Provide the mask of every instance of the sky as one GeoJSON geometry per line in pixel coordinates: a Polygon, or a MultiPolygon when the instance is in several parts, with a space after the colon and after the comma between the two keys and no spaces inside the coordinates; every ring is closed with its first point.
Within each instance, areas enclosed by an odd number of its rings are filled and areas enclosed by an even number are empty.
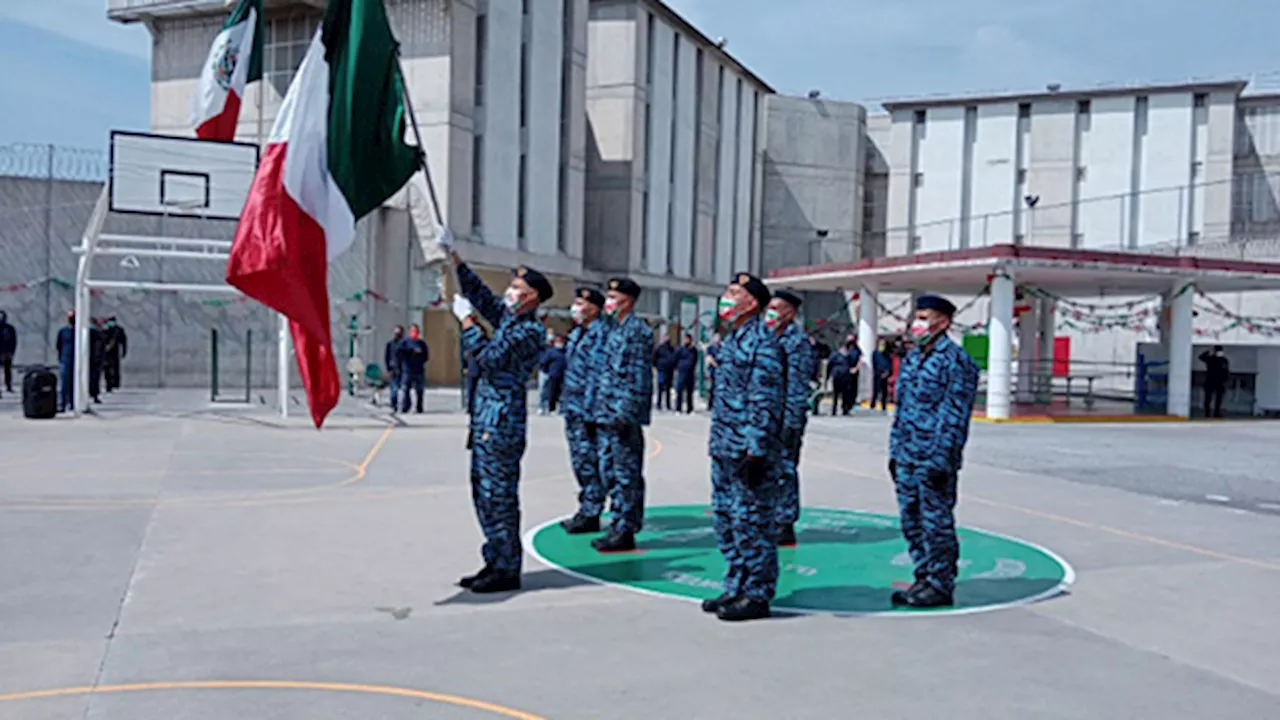
{"type": "MultiPolygon", "coordinates": [[[[1041,90],[1050,82],[1068,89],[1106,85],[1228,78],[1254,79],[1260,89],[1280,90],[1280,3],[1275,0],[1232,0],[1220,4],[1188,0],[669,0],[669,4],[712,38],[725,37],[729,53],[782,93],[802,94],[816,88],[826,97],[864,102],[875,112],[878,101],[911,97],[1041,90]]],[[[111,129],[147,129],[150,37],[142,26],[122,26],[105,19],[106,0],[0,0],[0,148],[15,143],[45,143],[103,149],[111,129]]]]}

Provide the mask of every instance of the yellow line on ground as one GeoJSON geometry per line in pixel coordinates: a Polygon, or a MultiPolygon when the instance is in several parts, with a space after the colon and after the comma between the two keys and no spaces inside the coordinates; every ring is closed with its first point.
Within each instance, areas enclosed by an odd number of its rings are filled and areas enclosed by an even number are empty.
{"type": "Polygon", "coordinates": [[[356,483],[364,479],[369,466],[387,442],[395,426],[388,424],[373,446],[370,449],[362,461],[356,467],[357,474],[354,478],[344,482],[339,487],[356,483]]]}
{"type": "Polygon", "coordinates": [[[492,703],[454,695],[406,688],[348,683],[293,681],[178,681],[96,686],[81,686],[22,692],[0,695],[0,702],[96,694],[176,690],[216,690],[263,689],[306,690],[371,694],[413,698],[475,709],[518,720],[546,720],[546,718],[492,703]]]}
{"type": "Polygon", "coordinates": [[[647,456],[647,459],[653,459],[661,455],[664,449],[664,446],[662,442],[656,438],[650,437],[650,441],[653,443],[654,447],[647,456]]]}

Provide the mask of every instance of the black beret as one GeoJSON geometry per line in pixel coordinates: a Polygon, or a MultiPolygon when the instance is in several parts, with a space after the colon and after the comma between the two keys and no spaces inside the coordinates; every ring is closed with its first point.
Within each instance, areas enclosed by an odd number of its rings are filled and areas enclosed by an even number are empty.
{"type": "Polygon", "coordinates": [[[599,308],[603,308],[605,301],[604,295],[597,290],[585,287],[580,287],[575,290],[575,297],[583,299],[599,308]]]}
{"type": "Polygon", "coordinates": [[[922,295],[917,298],[915,305],[917,310],[934,310],[948,317],[952,317],[956,310],[955,305],[947,299],[937,295],[922,295]]]}
{"type": "Polygon", "coordinates": [[[736,274],[731,284],[736,284],[742,287],[757,300],[762,309],[767,306],[772,296],[769,289],[761,279],[749,273],[742,272],[736,274]]]}
{"type": "Polygon", "coordinates": [[[801,297],[789,290],[783,289],[774,292],[773,297],[785,301],[793,307],[797,309],[801,307],[803,301],[801,297]]]}
{"type": "Polygon", "coordinates": [[[612,291],[616,291],[635,299],[637,299],[641,293],[641,287],[635,282],[628,278],[616,277],[610,279],[608,283],[608,289],[612,291]]]}
{"type": "Polygon", "coordinates": [[[524,266],[520,266],[514,271],[514,275],[522,279],[532,288],[538,293],[539,302],[545,302],[553,296],[554,292],[552,286],[546,277],[541,273],[531,268],[524,266]]]}

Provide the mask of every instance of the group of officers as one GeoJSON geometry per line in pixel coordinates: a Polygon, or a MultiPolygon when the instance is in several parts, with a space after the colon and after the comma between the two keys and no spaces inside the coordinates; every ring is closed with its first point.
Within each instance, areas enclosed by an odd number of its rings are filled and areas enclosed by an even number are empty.
{"type": "MultiPolygon", "coordinates": [[[[815,354],[803,328],[795,321],[802,299],[786,289],[773,292],[755,275],[740,272],[731,279],[717,305],[723,332],[717,352],[710,408],[711,501],[716,542],[728,565],[721,596],[702,602],[703,610],[729,622],[769,617],[779,575],[778,547],[795,544],[800,509],[798,467],[808,414],[815,354]]],[[[561,524],[569,534],[598,534],[591,544],[600,553],[634,551],[645,513],[644,428],[650,423],[653,389],[654,332],[633,310],[642,288],[630,278],[611,278],[605,291],[578,287],[571,308],[575,326],[569,336],[561,408],[574,473],[579,487],[577,512],[561,524]],[[613,518],[606,528],[600,522],[607,502],[613,518]]],[[[531,268],[518,267],[501,298],[491,291],[457,253],[451,231],[443,229],[437,242],[452,257],[461,293],[453,298],[453,312],[460,322],[462,349],[474,359],[478,376],[467,441],[474,507],[484,536],[482,569],[457,583],[475,593],[507,592],[521,588],[522,555],[518,485],[527,436],[527,382],[538,365],[545,333],[535,311],[554,294],[548,278],[531,268]],[[483,318],[493,330],[486,334],[477,319],[483,318]]],[[[902,528],[915,568],[915,584],[890,596],[894,605],[934,607],[951,605],[959,551],[951,512],[978,381],[977,364],[947,334],[955,307],[943,297],[918,297],[912,329],[916,346],[902,363],[897,384],[898,405],[891,434],[889,469],[898,498],[902,528]]]]}

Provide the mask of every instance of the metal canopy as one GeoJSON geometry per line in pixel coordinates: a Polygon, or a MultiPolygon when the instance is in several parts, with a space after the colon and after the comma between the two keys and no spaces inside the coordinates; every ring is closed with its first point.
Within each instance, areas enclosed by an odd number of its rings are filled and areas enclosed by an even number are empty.
{"type": "Polygon", "coordinates": [[[1001,245],[973,249],[861,260],[851,263],[780,269],[769,273],[770,284],[802,290],[853,291],[866,284],[875,285],[880,292],[907,292],[972,293],[981,290],[998,269],[1010,273],[1017,283],[1030,285],[1065,296],[1136,295],[1159,294],[1178,281],[1194,282],[1201,292],[1280,290],[1280,263],[1229,260],[1196,257],[1001,245]]]}

